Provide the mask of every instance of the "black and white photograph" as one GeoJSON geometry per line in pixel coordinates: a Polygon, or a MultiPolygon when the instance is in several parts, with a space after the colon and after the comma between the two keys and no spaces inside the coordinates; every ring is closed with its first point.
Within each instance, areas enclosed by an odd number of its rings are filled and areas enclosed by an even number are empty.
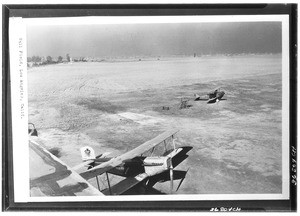
{"type": "MultiPolygon", "coordinates": [[[[13,155],[17,165],[25,162],[18,157],[28,160],[28,165],[14,169],[15,177],[26,171],[27,184],[15,178],[15,183],[22,187],[29,201],[57,201],[154,200],[284,200],[290,198],[289,129],[289,33],[288,16],[284,15],[236,16],[160,16],[32,18],[22,18],[23,38],[18,44],[22,43],[25,78],[24,97],[26,101],[23,109],[26,122],[26,138],[30,145],[20,147],[25,151],[13,155]]],[[[13,22],[19,18],[11,18],[13,22]]]]}

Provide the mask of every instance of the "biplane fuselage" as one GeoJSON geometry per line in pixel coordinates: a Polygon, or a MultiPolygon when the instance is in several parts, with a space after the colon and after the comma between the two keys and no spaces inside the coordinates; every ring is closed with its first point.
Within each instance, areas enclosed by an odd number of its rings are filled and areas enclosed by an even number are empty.
{"type": "MultiPolygon", "coordinates": [[[[117,166],[109,171],[107,172],[112,174],[121,176],[126,177],[134,176],[142,172],[144,172],[144,168],[142,165],[142,160],[146,157],[136,157],[138,158],[130,159],[128,160],[121,165],[117,166]]],[[[100,160],[96,159],[95,161],[88,165],[89,167],[87,168],[93,168],[91,167],[97,166],[104,162],[106,162],[112,159],[113,158],[105,158],[100,160]]]]}
{"type": "MultiPolygon", "coordinates": [[[[169,165],[168,161],[168,157],[135,157],[135,158],[124,161],[122,165],[117,166],[109,171],[107,172],[109,173],[120,176],[126,177],[130,177],[135,176],[141,173],[146,173],[150,171],[148,170],[154,170],[158,173],[160,173],[166,170],[168,170],[167,169],[169,165]]],[[[90,169],[91,168],[109,160],[114,159],[112,158],[103,158],[105,159],[96,160],[90,164],[88,165],[90,169]]]]}

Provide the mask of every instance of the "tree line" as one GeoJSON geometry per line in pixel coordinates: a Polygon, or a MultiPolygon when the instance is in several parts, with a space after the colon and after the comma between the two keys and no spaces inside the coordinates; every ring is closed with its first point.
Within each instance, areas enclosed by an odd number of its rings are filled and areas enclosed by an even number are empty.
{"type": "Polygon", "coordinates": [[[58,57],[54,59],[54,58],[50,56],[44,57],[37,56],[27,57],[27,62],[30,66],[34,66],[50,64],[54,64],[67,62],[71,62],[72,60],[69,54],[66,54],[65,60],[62,56],[58,56],[58,57]]]}

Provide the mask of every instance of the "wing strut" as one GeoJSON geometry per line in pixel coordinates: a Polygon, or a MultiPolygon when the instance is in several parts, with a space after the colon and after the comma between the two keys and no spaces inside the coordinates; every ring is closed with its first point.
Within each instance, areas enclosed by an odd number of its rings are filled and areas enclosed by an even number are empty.
{"type": "Polygon", "coordinates": [[[112,195],[110,183],[108,173],[106,172],[105,171],[106,175],[108,184],[110,195],[112,195]]]}
{"type": "Polygon", "coordinates": [[[173,192],[173,179],[174,181],[173,174],[173,169],[172,158],[170,158],[170,164],[171,162],[170,167],[170,194],[174,193],[173,192]]]}
{"type": "Polygon", "coordinates": [[[100,191],[99,180],[98,181],[98,176],[96,174],[96,179],[99,192],[100,191]]]}
{"type": "MultiPolygon", "coordinates": [[[[172,161],[173,156],[171,156],[170,159],[170,194],[174,193],[173,192],[173,179],[174,181],[173,174],[173,168],[174,170],[173,166],[172,161]]],[[[176,149],[175,142],[175,140],[174,135],[171,136],[174,150],[176,149]]]]}
{"type": "Polygon", "coordinates": [[[174,151],[176,149],[175,142],[176,138],[175,140],[174,135],[172,135],[172,139],[173,147],[174,151]]]}
{"type": "Polygon", "coordinates": [[[154,146],[151,151],[151,155],[149,156],[152,156],[155,148],[154,146]]]}

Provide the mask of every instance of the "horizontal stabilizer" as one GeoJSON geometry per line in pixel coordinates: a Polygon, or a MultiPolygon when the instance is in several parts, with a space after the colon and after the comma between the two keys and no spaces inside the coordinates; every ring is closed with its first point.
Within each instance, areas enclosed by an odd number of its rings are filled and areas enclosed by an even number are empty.
{"type": "Polygon", "coordinates": [[[108,158],[106,157],[112,153],[110,152],[106,152],[100,155],[96,156],[96,158],[108,158]]]}
{"type": "Polygon", "coordinates": [[[106,162],[111,158],[107,158],[108,155],[112,153],[110,152],[106,152],[104,153],[99,155],[94,158],[96,159],[87,160],[82,163],[79,164],[71,168],[76,171],[77,171],[84,167],[89,168],[89,167],[93,167],[94,166],[93,163],[95,163],[95,162],[99,164],[100,163],[106,162]]]}
{"type": "Polygon", "coordinates": [[[84,162],[77,165],[71,168],[74,170],[75,171],[76,171],[84,167],[86,167],[90,165],[90,164],[94,162],[94,160],[86,160],[88,161],[84,161],[84,162]]]}

